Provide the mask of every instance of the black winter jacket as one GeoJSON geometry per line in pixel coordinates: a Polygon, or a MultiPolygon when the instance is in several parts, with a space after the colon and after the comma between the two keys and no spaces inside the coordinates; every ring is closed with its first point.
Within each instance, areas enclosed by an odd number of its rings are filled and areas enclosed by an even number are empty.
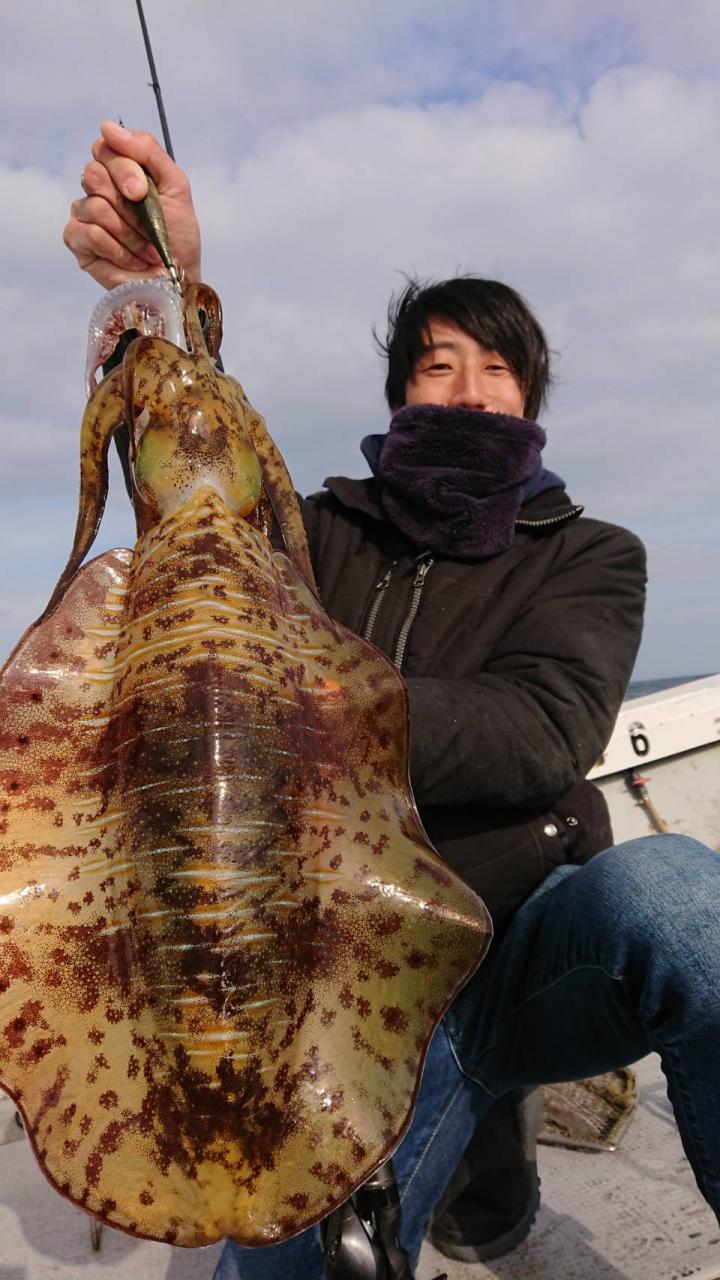
{"type": "Polygon", "coordinates": [[[605,748],[628,682],[641,635],[646,561],[640,540],[623,529],[581,516],[562,490],[545,491],[521,510],[512,547],[494,558],[472,563],[420,554],[387,521],[379,505],[376,481],[330,478],[324,491],[303,501],[303,512],[320,595],[329,614],[398,660],[410,692],[411,780],[423,823],[438,851],[487,902],[497,931],[554,866],[567,861],[581,862],[613,842],[603,796],[583,778],[605,748]]]}

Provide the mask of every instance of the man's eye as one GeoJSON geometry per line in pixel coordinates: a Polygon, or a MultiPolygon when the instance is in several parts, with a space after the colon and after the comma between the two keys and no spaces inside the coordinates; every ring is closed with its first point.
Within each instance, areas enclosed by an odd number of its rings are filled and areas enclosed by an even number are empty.
{"type": "Polygon", "coordinates": [[[435,362],[425,368],[424,372],[428,372],[449,370],[451,367],[448,363],[442,362],[435,362]]]}

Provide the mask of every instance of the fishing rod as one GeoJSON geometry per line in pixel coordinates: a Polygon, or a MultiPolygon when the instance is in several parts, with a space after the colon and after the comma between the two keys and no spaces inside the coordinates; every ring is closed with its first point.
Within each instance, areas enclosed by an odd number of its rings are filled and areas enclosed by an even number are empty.
{"type": "Polygon", "coordinates": [[[155,95],[165,148],[171,159],[175,158],[164,108],[161,89],[158,78],[148,31],[141,0],[136,0],[136,4],[152,80],[149,84],[155,95]]]}
{"type": "MultiPolygon", "coordinates": [[[[392,1161],[388,1158],[351,1198],[325,1219],[320,1228],[326,1280],[413,1280],[407,1253],[399,1243],[400,1199],[392,1161]]],[[[166,151],[174,161],[174,155],[153,54],[141,0],[135,0],[152,79],[150,85],[154,92],[166,151]]],[[[147,208],[148,200],[144,201],[144,218],[156,247],[173,275],[175,271],[158,199],[155,222],[147,208]]],[[[447,1280],[443,1274],[435,1280],[447,1280]]]]}
{"type": "MultiPolygon", "coordinates": [[[[167,235],[158,192],[151,174],[144,168],[148,184],[148,191],[138,210],[138,214],[151,240],[176,287],[181,290],[183,274],[176,264],[167,235]]],[[[175,159],[151,44],[142,4],[142,0],[136,0],[136,4],[151,75],[150,86],[154,91],[165,148],[171,159],[175,159]]]]}

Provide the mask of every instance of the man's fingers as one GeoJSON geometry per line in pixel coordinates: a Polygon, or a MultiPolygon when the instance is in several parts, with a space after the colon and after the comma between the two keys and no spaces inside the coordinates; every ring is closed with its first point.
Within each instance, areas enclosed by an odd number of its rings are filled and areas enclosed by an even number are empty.
{"type": "Polygon", "coordinates": [[[71,219],[64,229],[63,239],[67,247],[71,249],[81,270],[87,272],[105,289],[109,290],[122,283],[135,279],[140,280],[164,274],[164,268],[160,265],[154,267],[140,262],[135,265],[116,266],[104,253],[100,256],[96,256],[86,239],[87,228],[71,219]]]}
{"type": "Polygon", "coordinates": [[[164,274],[164,267],[150,268],[146,266],[142,271],[131,271],[114,266],[105,259],[90,259],[86,261],[78,260],[78,265],[90,274],[103,289],[110,290],[118,285],[133,280],[141,280],[164,274]]]}
{"type": "MultiPolygon", "coordinates": [[[[81,185],[86,195],[90,196],[94,195],[101,196],[117,206],[122,200],[121,194],[113,182],[105,166],[95,159],[85,166],[81,176],[81,185]]],[[[93,143],[93,150],[100,144],[102,142],[93,143]]]]}
{"type": "Polygon", "coordinates": [[[117,153],[102,139],[97,139],[92,145],[92,152],[96,163],[104,169],[117,194],[132,201],[138,201],[147,194],[147,180],[139,163],[132,159],[117,153]]]}
{"type": "Polygon", "coordinates": [[[72,216],[79,222],[101,227],[116,241],[139,259],[156,265],[160,259],[145,236],[126,222],[116,208],[103,197],[95,195],[75,200],[71,206],[72,216]]]}
{"type": "MultiPolygon", "coordinates": [[[[86,201],[77,201],[71,206],[73,214],[81,221],[97,221],[132,252],[138,254],[154,265],[161,261],[150,242],[137,210],[137,203],[125,197],[118,188],[108,167],[108,161],[114,162],[114,155],[101,138],[93,144],[93,152],[98,157],[86,166],[82,175],[82,184],[86,194],[86,201]]],[[[132,162],[128,162],[136,172],[138,167],[132,162]]],[[[141,175],[146,191],[147,187],[145,176],[141,175]]]]}
{"type": "Polygon", "coordinates": [[[97,257],[108,260],[115,265],[126,270],[138,270],[147,265],[144,259],[138,258],[128,249],[100,226],[92,224],[84,227],[88,249],[97,257]]]}
{"type": "Polygon", "coordinates": [[[102,265],[102,279],[99,273],[94,277],[108,290],[129,280],[144,280],[152,277],[165,275],[165,270],[162,265],[152,268],[144,266],[142,270],[131,270],[115,268],[103,260],[102,265]]]}
{"type": "MultiPolygon", "coordinates": [[[[188,185],[187,178],[170,157],[156,138],[150,133],[125,129],[114,122],[106,120],[100,126],[103,138],[109,148],[125,165],[118,163],[116,169],[127,181],[137,177],[137,170],[127,167],[127,162],[135,162],[138,167],[144,167],[152,176],[161,194],[184,192],[188,185]]],[[[138,196],[131,195],[119,182],[120,189],[131,198],[142,198],[146,190],[140,190],[138,196]]]]}
{"type": "Polygon", "coordinates": [[[75,255],[82,269],[89,270],[88,264],[100,259],[105,259],[125,272],[153,274],[155,268],[151,265],[146,257],[137,255],[117,240],[102,227],[96,224],[86,224],[72,217],[64,229],[63,238],[66,245],[75,255]]]}
{"type": "MultiPolygon", "coordinates": [[[[88,164],[82,173],[82,185],[87,197],[97,196],[103,199],[114,208],[121,219],[135,232],[144,236],[144,229],[141,224],[135,203],[125,198],[118,188],[105,163],[96,159],[88,164]]],[[[96,148],[102,153],[107,149],[101,139],[93,145],[93,152],[96,148]]]]}

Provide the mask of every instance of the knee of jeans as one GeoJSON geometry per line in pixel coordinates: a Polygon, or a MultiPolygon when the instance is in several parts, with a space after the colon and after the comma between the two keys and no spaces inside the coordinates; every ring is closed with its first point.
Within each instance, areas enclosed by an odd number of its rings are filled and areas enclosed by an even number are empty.
{"type": "Polygon", "coordinates": [[[688,945],[715,943],[720,961],[720,855],[690,837],[670,834],[645,837],[618,845],[595,858],[586,866],[595,872],[587,888],[595,900],[604,899],[617,920],[632,921],[645,937],[662,938],[666,946],[687,950],[688,945]]]}

